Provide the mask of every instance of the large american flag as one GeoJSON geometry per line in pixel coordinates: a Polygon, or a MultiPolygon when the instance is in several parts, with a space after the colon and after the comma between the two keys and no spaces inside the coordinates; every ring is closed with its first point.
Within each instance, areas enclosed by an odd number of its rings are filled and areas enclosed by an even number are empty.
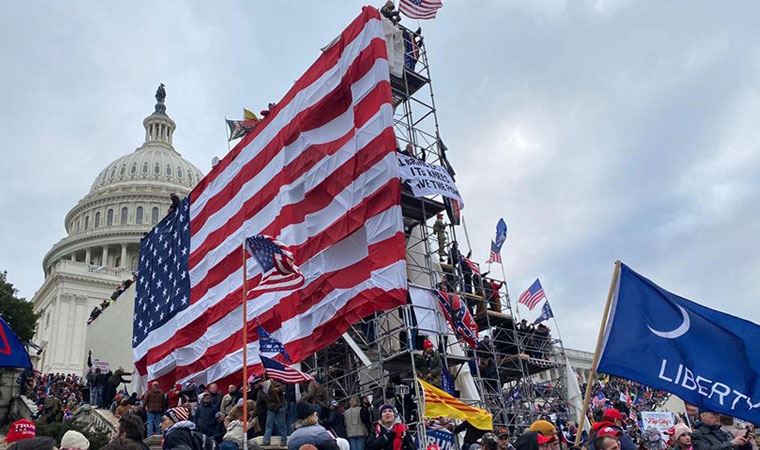
{"type": "Polygon", "coordinates": [[[540,283],[539,279],[536,279],[532,285],[525,291],[519,296],[518,302],[526,305],[530,311],[543,299],[546,298],[544,291],[540,283]]]}
{"type": "Polygon", "coordinates": [[[441,0],[400,0],[399,7],[399,11],[411,19],[431,19],[436,17],[437,10],[441,8],[443,4],[441,0]]]}
{"type": "MultiPolygon", "coordinates": [[[[388,64],[382,24],[378,10],[367,6],[292,87],[278,105],[221,160],[180,205],[177,211],[162,221],[142,241],[136,302],[133,350],[135,363],[143,383],[157,379],[165,388],[176,382],[236,381],[242,369],[242,243],[247,236],[271,236],[288,248],[305,279],[298,289],[249,292],[247,312],[249,371],[263,374],[259,351],[257,323],[276,335],[296,362],[337,340],[350,326],[367,315],[406,303],[405,243],[403,234],[388,64]]],[[[256,258],[247,258],[247,270],[255,271],[256,258]]]]}

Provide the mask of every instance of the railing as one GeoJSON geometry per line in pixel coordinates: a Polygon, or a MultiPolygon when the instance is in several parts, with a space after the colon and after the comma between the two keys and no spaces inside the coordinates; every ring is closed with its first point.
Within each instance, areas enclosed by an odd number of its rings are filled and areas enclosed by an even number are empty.
{"type": "Polygon", "coordinates": [[[116,420],[110,412],[111,411],[99,410],[87,404],[85,404],[76,409],[73,414],[73,420],[85,424],[92,430],[112,433],[116,431],[116,420]]]}

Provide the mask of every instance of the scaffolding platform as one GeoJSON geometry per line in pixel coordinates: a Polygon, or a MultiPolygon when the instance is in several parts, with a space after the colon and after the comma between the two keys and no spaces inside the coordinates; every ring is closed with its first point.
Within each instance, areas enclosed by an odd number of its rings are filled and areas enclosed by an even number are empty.
{"type": "Polygon", "coordinates": [[[390,78],[394,105],[397,105],[407,100],[416,93],[430,81],[428,78],[416,72],[405,68],[403,77],[399,77],[391,73],[390,78]]]}
{"type": "Polygon", "coordinates": [[[556,363],[549,360],[531,357],[524,353],[503,356],[500,362],[500,374],[502,381],[513,381],[523,378],[525,374],[530,375],[536,374],[560,366],[556,363]]]}
{"type": "Polygon", "coordinates": [[[410,193],[402,189],[401,202],[402,212],[405,222],[409,221],[417,223],[424,223],[434,217],[445,209],[443,203],[427,198],[419,198],[415,197],[410,193]]]}
{"type": "Polygon", "coordinates": [[[495,328],[510,329],[514,327],[515,323],[511,314],[489,310],[475,315],[474,318],[479,329],[481,330],[493,327],[495,328]]]}

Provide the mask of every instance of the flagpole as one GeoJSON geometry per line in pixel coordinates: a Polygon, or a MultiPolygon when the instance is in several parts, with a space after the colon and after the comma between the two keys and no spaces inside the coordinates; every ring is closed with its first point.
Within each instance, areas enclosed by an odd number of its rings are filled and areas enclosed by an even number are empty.
{"type": "Polygon", "coordinates": [[[462,224],[464,231],[468,247],[468,251],[471,253],[472,249],[468,232],[465,220],[464,214],[461,214],[461,218],[462,224]]]}
{"type": "MultiPolygon", "coordinates": [[[[507,307],[511,309],[511,302],[508,295],[508,286],[506,280],[506,276],[504,267],[503,262],[499,262],[501,268],[503,279],[506,294],[507,294],[506,300],[507,302],[507,307]]],[[[518,319],[522,319],[519,310],[519,302],[516,302],[515,305],[516,309],[515,309],[518,319]]]]}
{"type": "Polygon", "coordinates": [[[243,366],[242,370],[243,378],[243,419],[242,423],[243,429],[243,450],[248,450],[248,441],[247,437],[248,425],[248,411],[247,402],[248,398],[247,349],[247,269],[246,264],[247,258],[245,244],[245,238],[241,247],[242,253],[243,287],[242,294],[242,320],[243,356],[243,366]]]}
{"type": "Polygon", "coordinates": [[[586,389],[580,423],[578,425],[577,433],[574,445],[578,447],[580,442],[586,415],[588,411],[588,407],[590,400],[592,388],[596,378],[597,372],[596,372],[601,349],[602,341],[608,318],[612,299],[620,276],[621,264],[620,260],[616,260],[615,265],[601,322],[596,345],[586,389]]]}
{"type": "Polygon", "coordinates": [[[231,150],[230,143],[231,132],[227,124],[227,119],[225,115],[225,135],[227,136],[227,140],[228,152],[231,150]]]}

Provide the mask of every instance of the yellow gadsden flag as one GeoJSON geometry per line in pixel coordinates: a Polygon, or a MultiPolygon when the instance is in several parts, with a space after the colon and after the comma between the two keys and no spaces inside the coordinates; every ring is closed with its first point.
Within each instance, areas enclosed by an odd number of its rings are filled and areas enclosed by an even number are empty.
{"type": "Polygon", "coordinates": [[[467,405],[444,391],[422,380],[418,380],[423,390],[424,400],[424,418],[430,418],[445,417],[465,420],[478,429],[491,431],[493,429],[492,416],[488,411],[467,405]]]}

